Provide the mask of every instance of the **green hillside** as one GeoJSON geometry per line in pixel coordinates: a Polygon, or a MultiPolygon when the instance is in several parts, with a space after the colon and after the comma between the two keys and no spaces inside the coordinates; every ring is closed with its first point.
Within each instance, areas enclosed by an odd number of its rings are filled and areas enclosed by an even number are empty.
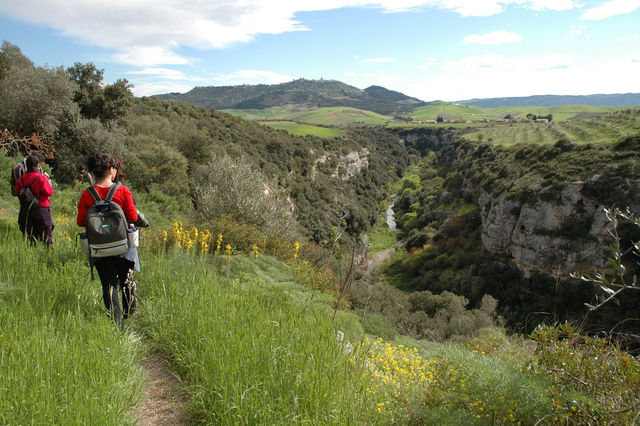
{"type": "Polygon", "coordinates": [[[175,93],[156,95],[156,99],[187,102],[197,106],[220,109],[266,109],[278,106],[289,105],[311,105],[318,108],[337,106],[373,111],[382,114],[391,114],[397,111],[409,111],[425,103],[417,99],[377,86],[372,86],[362,90],[335,80],[313,80],[299,79],[291,82],[272,85],[251,85],[216,87],[197,87],[184,94],[175,93]]]}

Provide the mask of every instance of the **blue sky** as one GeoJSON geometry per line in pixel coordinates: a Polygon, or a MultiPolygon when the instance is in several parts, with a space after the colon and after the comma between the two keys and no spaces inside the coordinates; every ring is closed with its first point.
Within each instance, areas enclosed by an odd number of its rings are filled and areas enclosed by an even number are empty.
{"type": "Polygon", "coordinates": [[[0,38],[18,46],[36,65],[69,66],[76,62],[91,62],[104,69],[106,83],[123,77],[133,83],[135,96],[187,91],[196,86],[221,86],[243,84],[274,84],[299,78],[339,80],[362,89],[375,84],[427,101],[546,94],[640,93],[640,0],[321,0],[18,0],[0,0],[0,38]]]}

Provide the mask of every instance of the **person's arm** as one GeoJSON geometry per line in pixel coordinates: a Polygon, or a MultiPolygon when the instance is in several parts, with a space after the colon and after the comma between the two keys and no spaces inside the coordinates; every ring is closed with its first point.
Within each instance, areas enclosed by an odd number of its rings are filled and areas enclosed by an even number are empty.
{"type": "Polygon", "coordinates": [[[149,221],[145,217],[143,213],[139,211],[136,207],[135,201],[131,192],[126,185],[122,185],[117,191],[122,191],[123,200],[123,204],[122,204],[125,215],[129,223],[133,223],[134,226],[139,227],[149,227],[149,221]]]}
{"type": "MultiPolygon", "coordinates": [[[[130,191],[128,187],[124,185],[120,185],[116,193],[119,203],[123,210],[126,218],[129,223],[132,223],[136,221],[138,216],[137,210],[130,191]]],[[[116,197],[114,195],[114,202],[116,197]]]]}
{"type": "Polygon", "coordinates": [[[43,196],[48,197],[52,196],[54,192],[51,184],[50,179],[48,176],[43,174],[40,178],[41,188],[40,196],[43,196]]]}
{"type": "Polygon", "coordinates": [[[78,205],[77,225],[81,227],[85,227],[85,224],[87,211],[90,206],[88,203],[89,199],[94,200],[86,189],[81,195],[78,205]]]}

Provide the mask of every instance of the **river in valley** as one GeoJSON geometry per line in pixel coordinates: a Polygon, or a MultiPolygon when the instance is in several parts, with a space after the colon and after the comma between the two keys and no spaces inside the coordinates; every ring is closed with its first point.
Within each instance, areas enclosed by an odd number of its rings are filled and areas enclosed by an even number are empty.
{"type": "MultiPolygon", "coordinates": [[[[399,241],[396,245],[386,250],[380,252],[370,253],[368,257],[367,267],[367,271],[371,272],[379,266],[386,260],[392,256],[395,251],[397,246],[402,243],[399,241]]],[[[395,197],[389,206],[386,211],[386,223],[391,231],[397,232],[397,225],[395,219],[395,213],[393,209],[395,202],[395,197]]]]}

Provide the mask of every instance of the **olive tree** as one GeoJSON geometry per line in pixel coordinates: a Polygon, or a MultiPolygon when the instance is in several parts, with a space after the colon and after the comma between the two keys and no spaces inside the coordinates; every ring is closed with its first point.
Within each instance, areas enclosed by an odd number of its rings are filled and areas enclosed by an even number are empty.
{"type": "Polygon", "coordinates": [[[195,198],[197,215],[203,220],[208,220],[225,214],[233,217],[236,221],[254,226],[268,235],[290,237],[296,232],[296,224],[293,216],[286,201],[265,184],[260,174],[253,169],[252,165],[243,158],[235,158],[225,155],[213,155],[210,164],[197,166],[194,172],[195,198]]]}

